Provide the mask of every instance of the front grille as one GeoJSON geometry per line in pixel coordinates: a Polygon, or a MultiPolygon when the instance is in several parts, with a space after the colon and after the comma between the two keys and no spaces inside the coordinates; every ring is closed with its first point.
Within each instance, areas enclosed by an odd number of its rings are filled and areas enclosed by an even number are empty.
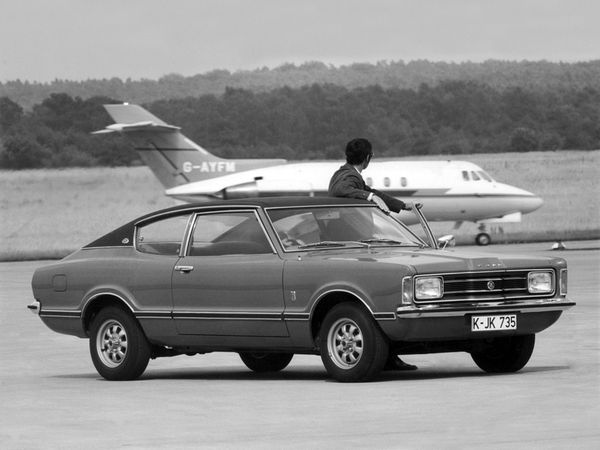
{"type": "MultiPolygon", "coordinates": [[[[554,295],[555,287],[551,293],[539,294],[532,294],[528,292],[528,274],[533,271],[539,271],[539,269],[531,270],[521,270],[507,271],[436,274],[430,276],[440,276],[443,280],[443,298],[434,300],[416,300],[416,303],[470,302],[504,301],[513,299],[534,298],[548,298],[554,295]]],[[[553,281],[555,276],[552,270],[553,281]]]]}

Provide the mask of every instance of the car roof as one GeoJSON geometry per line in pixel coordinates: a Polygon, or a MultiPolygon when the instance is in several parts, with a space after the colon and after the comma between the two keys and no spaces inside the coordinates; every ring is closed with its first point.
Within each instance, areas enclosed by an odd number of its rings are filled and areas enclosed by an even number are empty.
{"type": "Polygon", "coordinates": [[[253,208],[270,208],[345,205],[376,205],[365,200],[348,198],[330,197],[288,196],[279,197],[264,197],[227,200],[218,200],[203,202],[183,204],[155,211],[137,218],[129,222],[88,244],[83,248],[114,246],[133,246],[133,233],[136,225],[145,221],[167,215],[175,214],[179,212],[211,209],[248,207],[253,208]]]}
{"type": "Polygon", "coordinates": [[[288,196],[280,196],[278,197],[266,197],[248,198],[228,200],[213,200],[204,202],[190,203],[180,205],[152,212],[136,219],[132,222],[136,223],[141,222],[151,217],[188,210],[228,207],[251,207],[272,208],[291,207],[314,206],[342,205],[361,204],[374,205],[373,203],[358,199],[331,197],[288,196]]]}

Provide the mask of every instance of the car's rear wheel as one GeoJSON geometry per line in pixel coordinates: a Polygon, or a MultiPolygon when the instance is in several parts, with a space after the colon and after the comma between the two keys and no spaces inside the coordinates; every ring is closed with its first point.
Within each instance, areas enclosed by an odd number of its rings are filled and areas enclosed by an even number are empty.
{"type": "Polygon", "coordinates": [[[319,334],[321,358],[328,373],[337,380],[343,382],[369,381],[377,375],[383,368],[388,357],[389,347],[387,341],[371,316],[360,307],[349,303],[343,303],[337,305],[328,312],[323,321],[319,334]]]}
{"type": "Polygon", "coordinates": [[[293,357],[293,353],[274,353],[252,352],[241,352],[239,355],[246,366],[253,371],[258,372],[275,372],[283,370],[289,364],[293,357]]]}
{"type": "Polygon", "coordinates": [[[93,320],[90,329],[90,351],[92,360],[96,369],[101,376],[109,380],[130,380],[138,378],[145,371],[151,355],[150,346],[138,322],[127,312],[117,307],[108,307],[101,310],[93,320]]]}
{"type": "Polygon", "coordinates": [[[529,360],[532,354],[535,343],[535,334],[529,335],[504,337],[491,339],[482,349],[472,352],[471,353],[472,358],[479,368],[487,372],[492,373],[506,373],[515,372],[523,368],[529,360]]]}

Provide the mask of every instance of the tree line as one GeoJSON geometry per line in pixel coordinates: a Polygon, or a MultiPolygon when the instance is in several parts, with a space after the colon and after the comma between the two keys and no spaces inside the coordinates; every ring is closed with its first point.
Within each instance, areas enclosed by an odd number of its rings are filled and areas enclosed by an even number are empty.
{"type": "MultiPolygon", "coordinates": [[[[550,90],[520,87],[498,88],[472,81],[444,81],[432,86],[424,83],[415,89],[385,88],[379,85],[351,88],[330,84],[314,84],[295,88],[283,87],[263,92],[229,87],[220,95],[207,94],[196,97],[162,99],[143,105],[167,123],[182,127],[185,134],[211,152],[224,157],[281,157],[289,159],[341,159],[346,141],[361,135],[374,143],[378,158],[430,154],[465,154],[483,152],[590,149],[600,149],[600,89],[588,86],[550,90]]],[[[89,133],[112,123],[101,104],[119,102],[108,97],[97,96],[84,99],[64,93],[54,93],[28,110],[8,97],[0,97],[0,167],[13,169],[37,167],[106,166],[140,164],[138,156],[120,135],[93,136],[89,133]]]]}
{"type": "Polygon", "coordinates": [[[358,63],[337,67],[319,62],[308,62],[300,65],[286,64],[270,69],[265,67],[254,70],[237,71],[217,70],[191,76],[184,76],[174,73],[163,76],[157,80],[145,79],[138,80],[114,78],[106,79],[91,79],[83,81],[55,80],[49,83],[30,82],[25,80],[13,80],[0,83],[0,97],[6,96],[28,110],[54,93],[65,93],[73,97],[89,98],[95,96],[103,96],[133,103],[149,103],[163,99],[198,97],[205,95],[222,95],[228,86],[260,93],[287,86],[294,89],[313,84],[332,84],[350,89],[378,85],[385,89],[406,89],[417,90],[422,83],[432,87],[447,81],[470,81],[487,85],[496,90],[501,90],[518,86],[525,89],[542,90],[582,89],[586,87],[600,89],[600,60],[571,63],[559,63],[544,61],[507,61],[491,60],[479,63],[469,62],[453,63],[418,60],[409,62],[399,61],[382,61],[375,64],[358,63]]]}

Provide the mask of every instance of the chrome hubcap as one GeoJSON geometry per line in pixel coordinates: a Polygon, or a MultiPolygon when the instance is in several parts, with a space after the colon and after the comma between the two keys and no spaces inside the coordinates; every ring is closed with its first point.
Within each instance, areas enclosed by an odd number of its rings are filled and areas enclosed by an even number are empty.
{"type": "Polygon", "coordinates": [[[330,329],[328,334],[327,343],[328,353],[333,362],[339,367],[343,369],[351,369],[359,362],[363,352],[363,336],[361,330],[355,322],[347,318],[337,320],[330,329]]]}
{"type": "Polygon", "coordinates": [[[101,325],[96,341],[97,352],[104,365],[113,368],[118,367],[124,360],[126,356],[128,344],[127,334],[124,327],[117,321],[113,319],[109,319],[101,325]]]}

